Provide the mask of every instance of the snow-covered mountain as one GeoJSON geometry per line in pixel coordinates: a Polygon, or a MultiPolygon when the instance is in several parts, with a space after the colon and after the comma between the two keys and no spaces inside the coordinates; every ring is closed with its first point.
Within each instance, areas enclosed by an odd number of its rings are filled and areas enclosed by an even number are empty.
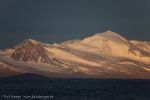
{"type": "Polygon", "coordinates": [[[34,73],[51,77],[88,77],[111,78],[150,78],[150,42],[145,42],[133,40],[130,41],[116,33],[111,31],[107,31],[102,33],[96,33],[95,35],[86,38],[82,40],[71,40],[58,44],[56,43],[52,44],[48,44],[37,41],[38,40],[28,39],[24,40],[23,42],[11,49],[7,49],[0,52],[0,62],[1,60],[0,70],[1,72],[1,65],[7,65],[8,65],[10,70],[15,73],[34,73]]]}

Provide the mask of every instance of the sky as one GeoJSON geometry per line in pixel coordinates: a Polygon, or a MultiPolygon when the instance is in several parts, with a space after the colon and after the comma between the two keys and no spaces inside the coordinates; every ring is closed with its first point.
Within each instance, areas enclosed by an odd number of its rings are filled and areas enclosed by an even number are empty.
{"type": "Polygon", "coordinates": [[[150,0],[0,0],[0,49],[12,47],[21,42],[25,39],[32,38],[44,42],[48,43],[52,43],[56,42],[59,43],[67,40],[76,39],[81,39],[99,32],[103,32],[109,30],[116,32],[128,39],[133,39],[145,41],[150,41],[150,0]]]}

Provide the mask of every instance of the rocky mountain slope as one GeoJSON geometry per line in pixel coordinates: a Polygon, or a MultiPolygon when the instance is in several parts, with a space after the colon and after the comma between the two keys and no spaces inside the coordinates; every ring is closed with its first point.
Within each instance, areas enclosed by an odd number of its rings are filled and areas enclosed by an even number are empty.
{"type": "Polygon", "coordinates": [[[88,37],[82,40],[71,40],[60,44],[54,43],[56,44],[48,44],[37,41],[38,40],[28,39],[24,40],[23,42],[11,49],[4,50],[0,52],[0,60],[2,63],[9,64],[10,67],[16,70],[19,70],[21,74],[22,73],[29,73],[27,72],[43,75],[57,77],[57,76],[66,77],[66,76],[73,77],[88,77],[111,78],[150,78],[150,44],[149,42],[145,42],[132,40],[128,40],[116,33],[115,32],[107,31],[108,32],[98,33],[90,37],[88,37]]]}
{"type": "Polygon", "coordinates": [[[46,53],[46,51],[42,45],[43,44],[41,44],[34,40],[28,39],[22,42],[22,43],[17,46],[16,50],[12,53],[11,58],[17,61],[31,62],[44,63],[50,63],[51,61],[49,57],[46,53]]]}

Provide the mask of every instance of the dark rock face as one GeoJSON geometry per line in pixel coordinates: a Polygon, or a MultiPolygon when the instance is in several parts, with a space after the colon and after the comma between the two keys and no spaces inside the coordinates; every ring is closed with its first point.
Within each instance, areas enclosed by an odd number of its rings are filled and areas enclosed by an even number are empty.
{"type": "Polygon", "coordinates": [[[132,45],[128,50],[128,54],[129,54],[140,57],[150,57],[150,53],[143,50],[132,45]]]}
{"type": "Polygon", "coordinates": [[[46,50],[45,50],[43,45],[39,43],[34,42],[30,40],[25,40],[25,41],[18,45],[16,49],[12,55],[11,57],[15,60],[18,61],[30,62],[43,63],[51,63],[51,60],[47,54],[46,50]]]}

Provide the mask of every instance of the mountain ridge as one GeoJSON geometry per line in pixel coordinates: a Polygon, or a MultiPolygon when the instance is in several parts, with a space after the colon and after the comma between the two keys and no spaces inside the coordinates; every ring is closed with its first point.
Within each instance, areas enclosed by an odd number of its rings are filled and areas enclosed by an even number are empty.
{"type": "MultiPolygon", "coordinates": [[[[13,48],[7,49],[0,52],[0,62],[4,63],[8,61],[9,65],[6,63],[5,67],[6,66],[15,66],[17,65],[19,67],[12,67],[17,69],[21,67],[24,69],[28,68],[27,73],[31,69],[37,74],[51,76],[52,74],[50,73],[55,73],[56,76],[61,73],[65,75],[66,74],[71,75],[74,77],[77,75],[81,77],[85,75],[86,76],[91,77],[95,76],[96,77],[100,77],[111,78],[111,76],[115,76],[112,78],[119,77],[118,75],[122,76],[122,78],[128,77],[139,78],[150,78],[150,51],[149,53],[150,47],[149,42],[147,42],[128,40],[120,35],[114,32],[110,31],[105,31],[107,32],[97,33],[92,36],[85,38],[82,40],[72,40],[58,44],[59,43],[49,44],[45,43],[32,39],[27,39],[25,40],[21,43],[13,48]],[[9,59],[5,59],[5,57],[7,58],[9,59]],[[11,61],[7,60],[10,59],[11,61]],[[21,64],[22,62],[23,66],[21,64]]],[[[21,72],[22,74],[22,69],[21,72]]]]}

